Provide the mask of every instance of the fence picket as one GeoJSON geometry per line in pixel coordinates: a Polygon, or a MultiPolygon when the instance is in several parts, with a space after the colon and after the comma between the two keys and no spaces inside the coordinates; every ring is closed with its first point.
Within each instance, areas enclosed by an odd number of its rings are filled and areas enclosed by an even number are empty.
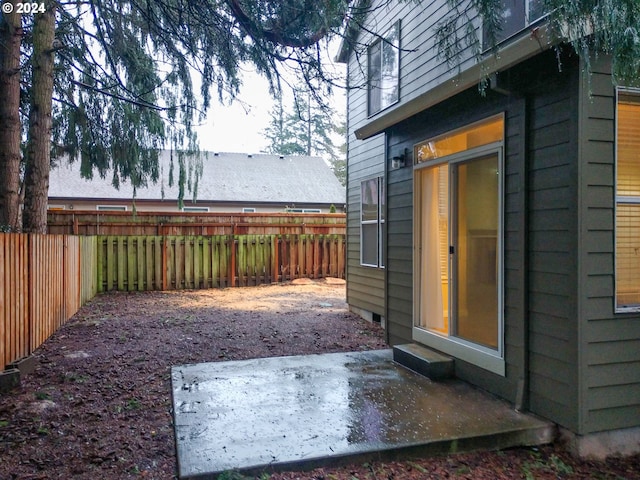
{"type": "Polygon", "coordinates": [[[55,235],[0,234],[0,368],[29,354],[70,318],[81,306],[98,292],[114,290],[131,291],[240,286],[286,281],[301,277],[316,278],[329,275],[344,277],[345,259],[344,235],[252,235],[176,236],[116,236],[78,237],[55,235]]]}

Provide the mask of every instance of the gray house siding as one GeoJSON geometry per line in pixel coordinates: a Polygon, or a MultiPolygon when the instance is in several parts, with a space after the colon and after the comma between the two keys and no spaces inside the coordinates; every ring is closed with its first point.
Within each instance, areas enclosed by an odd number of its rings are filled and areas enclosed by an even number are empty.
{"type": "Polygon", "coordinates": [[[581,404],[579,432],[584,434],[617,428],[640,426],[640,314],[614,314],[615,276],[614,266],[615,246],[614,236],[615,218],[615,94],[610,75],[610,64],[603,57],[593,65],[594,72],[590,83],[582,82],[580,92],[580,143],[581,155],[579,219],[580,239],[579,319],[583,333],[580,338],[580,349],[585,353],[580,357],[581,389],[581,404]]]}
{"type": "MultiPolygon", "coordinates": [[[[386,321],[388,332],[388,340],[391,345],[411,342],[413,319],[413,186],[411,160],[407,159],[408,166],[402,169],[389,171],[387,175],[387,226],[388,236],[387,259],[387,308],[386,321]]],[[[395,144],[389,147],[390,152],[397,150],[394,136],[390,133],[390,140],[395,144]]]]}
{"type": "Polygon", "coordinates": [[[384,175],[384,134],[363,142],[358,142],[357,147],[349,149],[347,185],[347,303],[365,315],[372,313],[385,317],[384,290],[384,269],[365,266],[361,266],[361,229],[360,225],[361,211],[361,182],[366,179],[384,175]]]}
{"type": "MultiPolygon", "coordinates": [[[[360,266],[360,184],[363,179],[384,175],[386,162],[384,134],[362,141],[355,140],[354,132],[371,119],[367,115],[366,63],[367,59],[366,47],[375,38],[373,34],[382,35],[396,22],[400,20],[400,102],[405,102],[454,77],[458,71],[457,67],[448,67],[437,59],[434,34],[436,24],[448,11],[448,5],[440,0],[423,1],[418,7],[410,2],[389,2],[379,0],[371,2],[371,13],[367,19],[367,29],[373,33],[362,32],[356,40],[356,51],[351,52],[348,61],[350,91],[348,97],[348,128],[349,148],[348,152],[347,219],[347,302],[352,307],[389,318],[385,301],[385,270],[360,266]]],[[[408,191],[401,203],[388,205],[388,218],[400,211],[401,215],[408,216],[408,223],[404,227],[405,235],[410,236],[412,228],[412,191],[408,191]]],[[[396,231],[386,252],[386,262],[405,262],[409,273],[412,268],[412,256],[398,258],[396,231]]],[[[390,326],[389,339],[394,343],[410,335],[412,331],[401,322],[390,326]],[[403,331],[402,336],[396,332],[397,327],[403,331]]],[[[410,302],[401,309],[411,316],[412,286],[407,289],[389,292],[399,300],[404,298],[410,302]]],[[[393,189],[395,180],[386,179],[387,187],[393,189]]],[[[471,59],[462,63],[463,68],[471,64],[471,59]]],[[[463,55],[472,58],[471,53],[463,55]]]]}
{"type": "MultiPolygon", "coordinates": [[[[531,50],[527,34],[504,44],[505,62],[499,69],[500,94],[489,89],[485,98],[474,88],[463,90],[478,67],[466,59],[458,70],[451,70],[435,55],[433,27],[443,16],[444,0],[432,0],[418,5],[400,2],[388,8],[375,9],[366,27],[381,34],[395,21],[401,20],[400,102],[369,118],[366,109],[366,88],[349,92],[349,247],[348,274],[350,303],[377,308],[385,315],[390,344],[413,342],[414,308],[414,187],[413,148],[416,143],[498,113],[505,112],[503,223],[504,377],[456,358],[455,362],[457,376],[555,422],[579,435],[640,426],[640,313],[615,313],[615,93],[607,60],[601,56],[588,83],[582,75],[585,66],[565,47],[560,67],[554,51],[531,50]],[[386,190],[386,214],[385,269],[372,269],[359,266],[359,191],[361,179],[384,174],[386,190]],[[391,171],[386,159],[408,152],[406,167],[391,171]],[[459,83],[449,81],[458,74],[459,83]]],[[[350,57],[350,82],[363,75],[352,53],[350,57]]],[[[371,37],[367,33],[360,38],[364,46],[371,37]]]]}
{"type": "Polygon", "coordinates": [[[578,413],[577,341],[578,329],[576,314],[577,302],[577,259],[576,248],[577,230],[576,205],[577,141],[577,62],[566,59],[562,74],[558,70],[557,62],[552,55],[546,55],[529,71],[523,72],[528,84],[529,95],[528,110],[528,221],[528,261],[529,409],[575,431],[577,427],[578,413]]]}
{"type": "MultiPolygon", "coordinates": [[[[416,143],[504,111],[506,124],[505,157],[506,172],[504,205],[505,217],[505,353],[507,374],[503,377],[493,374],[460,360],[456,360],[456,375],[514,402],[518,394],[518,384],[524,377],[525,360],[524,351],[525,333],[523,328],[525,288],[524,222],[523,218],[525,195],[523,185],[524,179],[523,162],[525,131],[525,118],[524,99],[504,96],[490,92],[483,98],[475,88],[469,90],[398,125],[387,131],[388,147],[388,156],[396,155],[406,149],[411,153],[416,143]]],[[[408,166],[403,169],[388,171],[388,226],[389,236],[387,272],[387,322],[391,344],[412,342],[413,320],[413,184],[412,159],[407,159],[408,166]]]]}

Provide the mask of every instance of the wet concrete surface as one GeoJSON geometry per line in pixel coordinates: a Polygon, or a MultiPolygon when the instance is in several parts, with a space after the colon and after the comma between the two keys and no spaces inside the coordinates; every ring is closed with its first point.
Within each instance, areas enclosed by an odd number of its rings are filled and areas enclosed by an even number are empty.
{"type": "Polygon", "coordinates": [[[214,478],[223,471],[234,470],[254,474],[276,470],[296,470],[379,458],[387,459],[484,448],[491,449],[551,442],[554,434],[553,424],[517,412],[508,404],[457,380],[435,382],[393,363],[391,350],[283,357],[177,366],[172,368],[173,403],[179,478],[214,478]]]}

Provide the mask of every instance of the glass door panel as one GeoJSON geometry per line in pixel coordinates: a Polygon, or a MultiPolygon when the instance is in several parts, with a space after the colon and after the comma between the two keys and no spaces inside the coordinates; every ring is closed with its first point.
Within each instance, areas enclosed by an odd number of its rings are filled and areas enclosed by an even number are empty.
{"type": "Polygon", "coordinates": [[[422,253],[420,261],[421,291],[419,326],[438,334],[449,335],[449,292],[448,255],[449,250],[448,227],[448,216],[449,204],[448,183],[449,169],[448,164],[421,170],[421,209],[422,213],[421,222],[422,253]]]}
{"type": "Polygon", "coordinates": [[[455,165],[453,173],[453,178],[455,183],[453,248],[451,250],[454,269],[454,282],[455,328],[453,335],[466,340],[492,348],[498,349],[498,269],[499,191],[498,160],[497,154],[455,165]]]}

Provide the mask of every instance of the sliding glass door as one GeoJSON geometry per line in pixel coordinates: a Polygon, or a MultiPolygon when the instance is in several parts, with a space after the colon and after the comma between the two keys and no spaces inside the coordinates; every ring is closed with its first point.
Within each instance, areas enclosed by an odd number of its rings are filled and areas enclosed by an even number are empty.
{"type": "Polygon", "coordinates": [[[499,298],[498,267],[499,197],[498,154],[489,156],[454,165],[452,169],[453,199],[451,212],[453,220],[450,251],[450,262],[452,266],[452,299],[454,318],[452,334],[462,339],[494,349],[498,349],[498,302],[499,298]]]}
{"type": "Polygon", "coordinates": [[[420,273],[421,281],[419,326],[440,335],[452,336],[494,349],[498,349],[499,319],[498,311],[499,291],[498,279],[499,221],[499,159],[496,154],[457,163],[448,163],[420,170],[421,200],[421,244],[420,273]]]}

